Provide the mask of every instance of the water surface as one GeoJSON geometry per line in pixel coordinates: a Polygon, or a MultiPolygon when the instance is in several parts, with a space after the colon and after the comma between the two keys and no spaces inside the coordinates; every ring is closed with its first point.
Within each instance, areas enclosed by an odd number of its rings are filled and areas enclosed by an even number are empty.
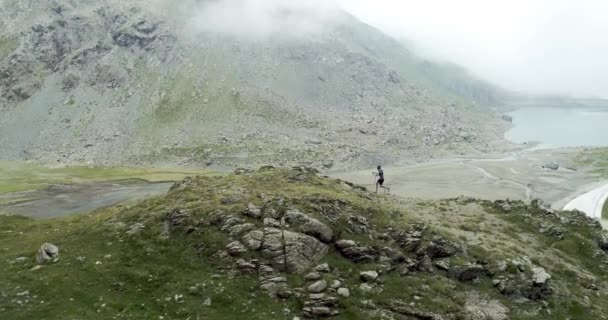
{"type": "Polygon", "coordinates": [[[575,109],[540,107],[520,109],[509,114],[513,117],[513,123],[514,127],[505,134],[506,139],[518,143],[538,143],[537,148],[542,149],[573,147],[595,147],[608,146],[608,109],[575,109]]]}

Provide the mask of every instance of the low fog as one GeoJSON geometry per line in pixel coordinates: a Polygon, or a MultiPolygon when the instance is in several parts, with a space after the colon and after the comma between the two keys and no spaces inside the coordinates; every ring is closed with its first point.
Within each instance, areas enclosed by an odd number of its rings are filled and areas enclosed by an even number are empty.
{"type": "Polygon", "coordinates": [[[188,21],[198,30],[240,35],[252,38],[262,38],[275,35],[298,37],[322,32],[338,15],[339,9],[344,10],[369,24],[402,41],[422,56],[436,60],[456,63],[468,68],[471,72],[504,88],[525,93],[567,95],[583,97],[608,97],[608,43],[603,37],[608,34],[608,2],[601,0],[587,0],[583,3],[575,0],[515,0],[511,1],[485,0],[465,0],[455,1],[433,0],[307,0],[221,0],[217,1],[197,1],[195,18],[188,21]]]}
{"type": "Polygon", "coordinates": [[[461,64],[480,76],[509,89],[533,93],[591,96],[608,98],[608,41],[604,40],[608,33],[608,2],[603,0],[514,0],[510,1],[488,0],[464,0],[454,1],[432,0],[344,0],[340,2],[344,8],[366,22],[379,28],[395,37],[408,41],[417,51],[426,56],[461,64]]]}
{"type": "Polygon", "coordinates": [[[332,1],[280,0],[223,0],[221,1],[204,1],[197,5],[196,16],[192,21],[193,26],[200,31],[215,32],[257,38],[263,38],[273,35],[282,35],[294,37],[298,37],[322,32],[337,16],[338,8],[332,1]]]}

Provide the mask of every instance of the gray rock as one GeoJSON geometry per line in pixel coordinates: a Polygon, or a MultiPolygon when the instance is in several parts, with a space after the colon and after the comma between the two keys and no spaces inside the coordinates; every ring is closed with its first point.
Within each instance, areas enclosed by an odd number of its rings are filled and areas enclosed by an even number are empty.
{"type": "Polygon", "coordinates": [[[251,272],[255,271],[256,267],[255,264],[254,264],[243,259],[238,259],[236,263],[238,269],[242,270],[243,271],[251,271],[251,272]]]}
{"type": "Polygon", "coordinates": [[[310,308],[306,308],[308,309],[303,312],[308,313],[313,316],[322,317],[328,317],[333,315],[333,310],[328,307],[314,307],[310,308]]]}
{"type": "Polygon", "coordinates": [[[415,319],[436,320],[442,320],[445,318],[438,314],[418,310],[413,306],[400,301],[394,301],[387,305],[387,309],[399,315],[406,316],[405,319],[415,319]]]}
{"type": "Polygon", "coordinates": [[[329,273],[331,271],[328,263],[324,263],[315,267],[314,270],[318,272],[325,273],[329,273]]]}
{"type": "Polygon", "coordinates": [[[363,293],[369,293],[373,291],[374,289],[374,285],[369,283],[363,283],[359,286],[359,290],[363,293]]]}
{"type": "Polygon", "coordinates": [[[281,224],[280,221],[277,220],[272,218],[264,218],[263,222],[264,226],[269,227],[277,228],[281,228],[281,224]]]}
{"type": "Polygon", "coordinates": [[[481,297],[475,293],[467,295],[467,298],[464,309],[466,320],[505,320],[509,319],[508,314],[510,310],[498,301],[496,300],[481,297]]]}
{"type": "Polygon", "coordinates": [[[211,298],[208,298],[203,302],[203,306],[211,306],[212,302],[211,298]]]}
{"type": "Polygon", "coordinates": [[[433,265],[433,263],[430,257],[426,255],[421,256],[423,257],[419,257],[419,261],[417,262],[416,267],[419,271],[432,273],[435,271],[433,265]]]}
{"type": "Polygon", "coordinates": [[[532,276],[533,284],[536,286],[540,286],[544,285],[551,279],[551,275],[550,275],[546,272],[544,268],[538,267],[534,267],[532,270],[533,275],[532,276]]]}
{"type": "Polygon", "coordinates": [[[549,169],[552,170],[557,170],[561,167],[560,166],[557,162],[553,161],[548,163],[544,165],[543,164],[543,168],[549,169]]]}
{"type": "Polygon", "coordinates": [[[357,245],[355,241],[351,240],[340,240],[336,242],[335,246],[340,250],[356,246],[357,245]]]}
{"type": "Polygon", "coordinates": [[[246,224],[241,224],[230,227],[229,231],[231,236],[234,237],[239,237],[248,232],[255,229],[256,227],[254,224],[250,223],[244,223],[246,224]]]}
{"type": "Polygon", "coordinates": [[[287,272],[300,273],[308,269],[316,262],[325,257],[328,251],[328,247],[315,238],[304,234],[272,228],[264,228],[264,240],[261,246],[262,254],[267,258],[271,259],[274,265],[278,266],[287,272]]]}
{"type": "Polygon", "coordinates": [[[314,281],[318,280],[322,278],[322,276],[321,274],[316,272],[311,272],[313,273],[306,274],[304,277],[305,280],[308,281],[314,281]]]}
{"type": "Polygon", "coordinates": [[[228,231],[233,227],[237,225],[242,224],[242,219],[235,217],[231,216],[227,216],[224,218],[226,218],[222,225],[221,230],[224,231],[228,231]]]}
{"type": "Polygon", "coordinates": [[[378,251],[372,247],[368,245],[360,245],[351,240],[339,240],[335,245],[338,250],[343,256],[352,261],[357,263],[362,262],[370,262],[374,261],[378,259],[379,255],[378,251]]]}
{"type": "Polygon", "coordinates": [[[470,265],[457,267],[452,269],[454,275],[458,280],[463,281],[471,281],[477,279],[485,273],[485,269],[483,266],[476,264],[470,265]]]}
{"type": "Polygon", "coordinates": [[[258,219],[262,216],[261,212],[261,208],[252,203],[249,203],[247,208],[244,212],[243,210],[243,215],[244,215],[251,218],[258,219]]]}
{"type": "Polygon", "coordinates": [[[254,230],[243,236],[242,241],[249,250],[251,250],[256,251],[260,249],[262,245],[262,241],[264,240],[264,232],[259,230],[254,230]]]}
{"type": "Polygon", "coordinates": [[[226,248],[227,252],[232,256],[238,256],[248,251],[246,247],[239,241],[235,241],[227,245],[226,248]]]}
{"type": "Polygon", "coordinates": [[[39,249],[36,256],[36,260],[38,264],[44,264],[49,262],[54,261],[58,258],[59,254],[59,249],[58,247],[54,245],[49,243],[44,243],[39,249]]]}
{"type": "Polygon", "coordinates": [[[375,282],[377,279],[379,275],[378,274],[376,271],[365,271],[360,273],[360,278],[365,282],[375,282]]]}
{"type": "Polygon", "coordinates": [[[328,243],[332,241],[333,237],[333,230],[329,227],[323,223],[316,219],[308,216],[295,209],[290,209],[292,210],[287,211],[284,217],[287,224],[289,224],[291,228],[299,232],[315,237],[323,242],[328,243]]]}
{"type": "Polygon", "coordinates": [[[342,285],[341,281],[337,280],[333,280],[330,286],[333,289],[337,289],[342,285]]]}
{"type": "Polygon", "coordinates": [[[446,271],[449,271],[449,262],[446,260],[439,260],[434,262],[434,266],[438,269],[446,271]]]}
{"type": "Polygon", "coordinates": [[[348,297],[350,296],[350,292],[349,289],[345,288],[340,288],[337,290],[337,294],[342,297],[348,297]]]}
{"type": "Polygon", "coordinates": [[[308,291],[311,293],[320,293],[326,290],[328,286],[328,284],[326,280],[320,280],[312,284],[308,287],[308,291]]]}
{"type": "Polygon", "coordinates": [[[457,246],[446,239],[442,237],[435,237],[432,241],[421,246],[417,251],[417,255],[427,255],[432,259],[441,258],[445,258],[450,257],[456,254],[460,250],[457,246]]]}
{"type": "Polygon", "coordinates": [[[19,264],[27,262],[30,259],[26,257],[19,257],[15,259],[14,262],[19,264]]]}

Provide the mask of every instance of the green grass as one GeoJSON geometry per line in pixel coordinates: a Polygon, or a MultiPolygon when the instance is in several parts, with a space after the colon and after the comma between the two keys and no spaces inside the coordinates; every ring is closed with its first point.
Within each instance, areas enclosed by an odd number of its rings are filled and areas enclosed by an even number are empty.
{"type": "Polygon", "coordinates": [[[603,218],[608,220],[608,201],[606,201],[603,208],[603,218]]]}
{"type": "Polygon", "coordinates": [[[583,151],[575,155],[574,159],[574,163],[581,166],[589,167],[592,172],[603,178],[608,178],[608,148],[596,148],[583,151]]]}
{"type": "MultiPolygon", "coordinates": [[[[217,211],[240,217],[262,229],[262,221],[243,217],[241,213],[248,203],[270,206],[280,212],[289,207],[295,207],[331,226],[338,239],[350,239],[380,248],[395,245],[379,237],[390,228],[400,231],[420,222],[390,199],[347,186],[342,182],[296,171],[271,169],[249,174],[224,176],[220,179],[207,176],[194,177],[164,196],[151,198],[133,206],[102,209],[92,214],[40,221],[14,216],[0,216],[0,313],[7,319],[171,319],[292,319],[302,307],[302,299],[273,300],[260,290],[257,275],[240,274],[230,268],[234,262],[215,256],[232,240],[213,223],[217,211]],[[60,260],[33,271],[35,251],[46,241],[60,246],[60,260]],[[197,227],[192,234],[177,227],[166,233],[167,213],[176,209],[190,213],[185,224],[197,227]],[[345,218],[352,214],[366,217],[370,223],[371,234],[355,234],[350,231],[345,218]],[[140,233],[131,236],[126,233],[136,222],[145,226],[140,233]],[[240,200],[233,204],[222,201],[235,196],[240,200]],[[26,257],[26,263],[14,263],[17,257],[26,257]],[[175,295],[183,295],[183,301],[175,301],[175,295]],[[211,298],[210,307],[202,302],[211,298]]],[[[522,253],[509,252],[504,237],[478,245],[459,241],[467,249],[448,260],[451,266],[485,262],[489,265],[529,256],[533,264],[544,267],[552,276],[557,292],[546,301],[551,313],[535,314],[542,302],[519,303],[500,294],[486,275],[477,282],[460,282],[439,270],[433,274],[413,271],[404,277],[393,271],[382,276],[381,290],[367,293],[360,290],[359,272],[383,267],[379,262],[355,264],[343,257],[330,244],[329,253],[321,262],[328,262],[332,269],[326,280],[340,279],[350,290],[352,296],[340,300],[342,314],[336,320],[377,319],[363,311],[362,301],[386,307],[396,300],[408,304],[415,303],[416,310],[461,316],[462,308],[471,292],[499,301],[511,310],[510,319],[570,319],[590,320],[608,312],[603,293],[591,294],[581,286],[581,274],[592,275],[598,284],[608,281],[595,256],[597,250],[594,231],[584,223],[567,226],[568,237],[561,241],[539,233],[536,226],[541,219],[550,219],[529,206],[508,214],[487,210],[486,215],[498,215],[517,235],[509,245],[518,244],[522,253]],[[526,238],[542,244],[543,249],[526,248],[526,238]],[[586,296],[591,307],[582,309],[586,296]]],[[[287,275],[291,288],[306,287],[301,275],[287,275]]],[[[247,252],[246,259],[265,259],[259,252],[247,252]]],[[[512,266],[502,276],[519,275],[519,271],[512,266]]],[[[433,226],[429,226],[429,233],[425,233],[423,241],[434,238],[433,226]]],[[[97,178],[97,174],[88,172],[79,175],[97,178]]],[[[484,224],[475,234],[488,232],[484,224]]],[[[416,253],[404,253],[414,260],[416,253]]],[[[436,208],[436,203],[428,202],[430,208],[436,208]]],[[[503,236],[500,228],[494,234],[503,236]]]]}
{"type": "Polygon", "coordinates": [[[187,176],[201,174],[210,174],[210,172],[202,169],[164,169],[130,168],[72,167],[64,168],[48,168],[32,164],[12,162],[0,162],[0,194],[23,191],[39,190],[53,184],[67,184],[89,182],[112,181],[131,179],[139,179],[151,182],[174,181],[180,180],[187,176]]]}
{"type": "Polygon", "coordinates": [[[2,37],[0,37],[0,60],[4,59],[5,58],[11,54],[17,47],[17,42],[13,39],[2,37]]]}

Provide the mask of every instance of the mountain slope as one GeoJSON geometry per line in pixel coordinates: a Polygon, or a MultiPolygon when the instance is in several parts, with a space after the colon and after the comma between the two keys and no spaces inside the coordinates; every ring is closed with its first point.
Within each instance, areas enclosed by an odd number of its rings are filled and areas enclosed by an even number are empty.
{"type": "Polygon", "coordinates": [[[261,39],[192,29],[188,22],[194,18],[183,13],[193,2],[170,5],[161,11],[155,5],[144,6],[138,1],[4,1],[1,13],[3,26],[0,36],[0,106],[3,116],[0,122],[0,149],[5,159],[30,159],[45,163],[114,165],[121,164],[211,164],[234,165],[248,163],[304,164],[329,167],[338,164],[372,163],[408,157],[422,157],[435,154],[486,151],[496,146],[505,126],[486,105],[499,103],[497,90],[484,86],[464,86],[446,76],[452,72],[414,56],[400,44],[343,12],[322,32],[296,37],[273,35],[261,39]]]}
{"type": "Polygon", "coordinates": [[[6,319],[57,319],[76,318],[99,319],[285,319],[333,317],[340,319],[562,319],[596,320],[607,318],[608,236],[597,223],[576,212],[557,212],[547,209],[538,200],[529,205],[514,201],[487,202],[463,198],[434,202],[399,201],[370,193],[358,186],[318,176],[310,169],[279,170],[267,167],[255,172],[242,171],[221,177],[196,177],[177,182],[169,193],[134,206],[105,209],[93,214],[54,220],[35,221],[15,216],[0,216],[0,239],[4,247],[0,267],[0,311],[6,319]],[[36,250],[45,242],[58,246],[58,256],[49,245],[36,263],[36,250]]]}

